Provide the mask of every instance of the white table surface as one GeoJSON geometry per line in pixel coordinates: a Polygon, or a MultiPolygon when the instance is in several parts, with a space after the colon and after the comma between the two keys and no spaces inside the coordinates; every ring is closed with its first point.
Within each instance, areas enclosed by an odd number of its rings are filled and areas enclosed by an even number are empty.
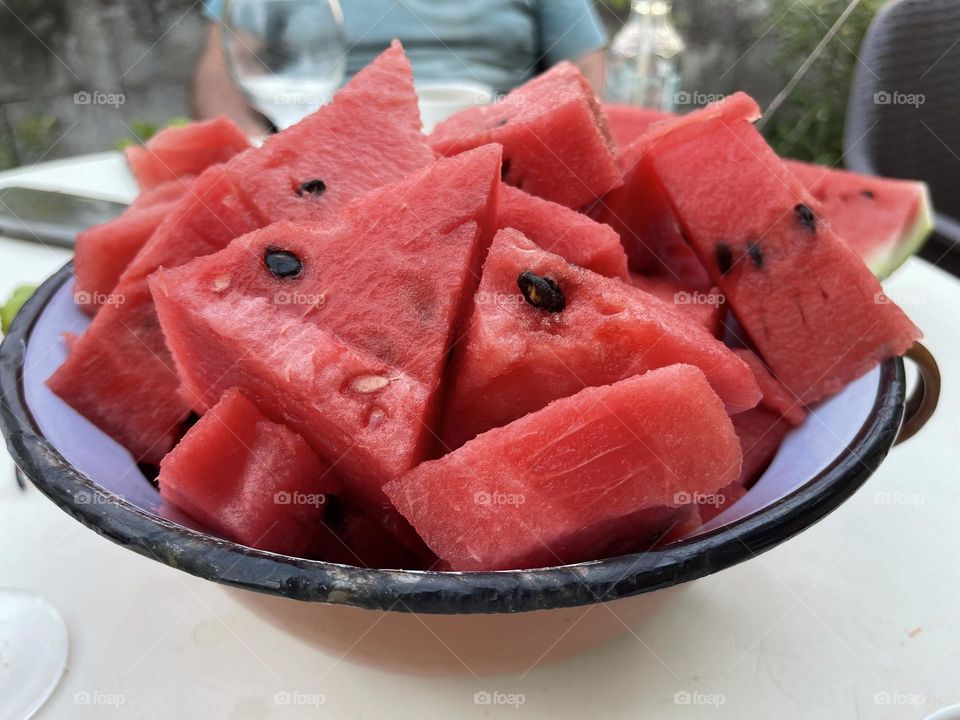
{"type": "MultiPolygon", "coordinates": [[[[960,386],[960,282],[921,261],[912,260],[889,283],[889,293],[903,301],[941,364],[944,380],[940,411],[919,437],[896,449],[864,489],[823,522],[763,556],[694,584],[648,624],[590,654],[520,676],[473,679],[416,679],[362,668],[306,648],[244,610],[219,587],[144,558],[104,540],[64,514],[32,487],[23,493],[14,485],[12,462],[4,449],[0,458],[0,584],[40,592],[58,607],[69,625],[72,646],[67,674],[39,718],[238,718],[311,717],[360,718],[548,717],[555,718],[919,718],[960,700],[960,503],[960,386]],[[480,690],[522,693],[525,703],[519,708],[474,705],[473,693],[480,690]],[[278,706],[273,700],[277,691],[323,694],[323,706],[278,706]],[[723,704],[681,704],[674,699],[685,692],[697,702],[712,694],[723,704]]],[[[14,180],[35,186],[77,190],[107,198],[130,199],[136,190],[118,156],[106,154],[0,176],[0,187],[14,180]]],[[[20,283],[41,281],[69,259],[68,251],[0,239],[0,295],[20,283]]]]}

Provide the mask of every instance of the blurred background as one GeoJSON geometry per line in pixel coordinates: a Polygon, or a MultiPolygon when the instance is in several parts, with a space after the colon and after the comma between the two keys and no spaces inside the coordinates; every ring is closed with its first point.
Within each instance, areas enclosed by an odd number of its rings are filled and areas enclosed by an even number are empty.
{"type": "MultiPolygon", "coordinates": [[[[208,24],[196,0],[5,0],[0,5],[0,50],[4,71],[0,76],[0,169],[120,147],[190,114],[189,82],[201,52],[208,24]],[[115,103],[84,104],[84,93],[115,94],[115,103]]],[[[687,45],[681,60],[681,88],[697,99],[742,89],[752,93],[764,108],[797,70],[849,3],[844,0],[675,0],[672,16],[687,45]]],[[[783,106],[764,128],[769,140],[782,155],[832,164],[839,161],[848,90],[862,36],[882,0],[862,0],[783,106]]],[[[611,36],[620,28],[629,11],[629,0],[597,0],[598,9],[611,36]]]]}

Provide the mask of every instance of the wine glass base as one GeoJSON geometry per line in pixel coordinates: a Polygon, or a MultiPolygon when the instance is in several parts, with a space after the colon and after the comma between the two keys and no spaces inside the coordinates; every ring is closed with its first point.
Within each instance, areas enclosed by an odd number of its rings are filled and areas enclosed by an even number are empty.
{"type": "Polygon", "coordinates": [[[69,639],[66,625],[60,613],[45,598],[26,590],[0,587],[0,699],[0,720],[25,720],[33,716],[51,696],[65,671],[69,650],[69,639]]]}

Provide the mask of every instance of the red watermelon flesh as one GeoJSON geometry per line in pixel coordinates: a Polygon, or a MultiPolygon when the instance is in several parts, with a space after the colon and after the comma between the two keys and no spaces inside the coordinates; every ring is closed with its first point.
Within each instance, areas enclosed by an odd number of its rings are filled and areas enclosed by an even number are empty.
{"type": "Polygon", "coordinates": [[[674,120],[652,124],[647,132],[620,152],[618,162],[624,176],[624,185],[610,192],[590,210],[590,215],[599,221],[608,224],[617,231],[626,250],[631,268],[694,286],[710,285],[709,278],[700,261],[684,239],[682,230],[650,166],[651,151],[668,131],[718,117],[755,120],[760,114],[759,108],[751,98],[743,93],[736,93],[722,101],[674,120]]]}
{"type": "Polygon", "coordinates": [[[221,116],[207,121],[195,122],[185,126],[168,128],[158,133],[143,146],[131,146],[125,152],[129,165],[141,188],[147,190],[186,176],[199,175],[210,166],[226,162],[238,154],[250,148],[250,142],[244,133],[229,119],[221,116]]]}
{"type": "Polygon", "coordinates": [[[714,119],[677,128],[651,149],[650,162],[691,244],[771,371],[801,403],[807,404],[834,393],[887,358],[902,355],[921,335],[901,310],[884,295],[880,285],[861,260],[821,219],[820,207],[749,122],[714,119]]]}
{"type": "Polygon", "coordinates": [[[351,480],[356,491],[370,502],[381,502],[380,485],[414,466],[421,459],[434,422],[442,374],[465,307],[476,286],[481,259],[496,220],[496,198],[499,187],[500,147],[490,146],[443,161],[397,184],[372,193],[347,209],[339,224],[326,227],[279,223],[235,240],[227,249],[178,269],[158,272],[152,280],[161,321],[192,405],[203,411],[226,386],[240,386],[271,416],[282,418],[351,480]],[[295,255],[303,268],[293,277],[279,277],[267,269],[268,254],[278,250],[295,255]],[[333,339],[359,349],[357,357],[338,370],[333,351],[320,353],[333,339]],[[309,350],[313,332],[336,336],[317,340],[317,349],[309,350]],[[248,357],[250,346],[270,361],[248,357]],[[322,373],[315,368],[321,360],[332,365],[322,373]],[[322,403],[326,419],[315,417],[322,403]],[[328,427],[338,417],[340,428],[328,427]]]}
{"type": "Polygon", "coordinates": [[[456,570],[493,570],[538,567],[588,560],[650,546],[651,537],[669,529],[685,515],[681,494],[710,493],[735,481],[741,465],[739,444],[723,405],[699,369],[677,364],[606,386],[586,389],[505,426],[488,431],[445,457],[425,463],[385,488],[387,495],[438,556],[456,570]]]}
{"type": "Polygon", "coordinates": [[[714,337],[719,337],[723,329],[725,313],[725,299],[715,287],[703,286],[695,287],[661,278],[632,273],[630,280],[632,285],[656,297],[666,303],[671,304],[708,330],[714,337]]]}
{"type": "Polygon", "coordinates": [[[745,488],[751,487],[767,468],[776,455],[785,437],[792,429],[791,424],[778,412],[765,407],[759,407],[732,417],[733,423],[741,443],[743,455],[743,465],[741,475],[738,481],[745,488]]]}
{"type": "Polygon", "coordinates": [[[569,262],[606,276],[628,279],[627,260],[618,235],[608,226],[595,222],[584,215],[570,209],[528,194],[504,183],[501,189],[499,224],[500,228],[513,228],[523,233],[541,247],[562,257],[569,262]]]}
{"type": "Polygon", "coordinates": [[[753,371],[758,384],[763,394],[761,405],[781,415],[793,426],[801,424],[806,417],[806,411],[797,399],[772,374],[760,358],[749,349],[735,349],[734,352],[750,366],[753,371]]]}
{"type": "Polygon", "coordinates": [[[100,305],[111,301],[110,293],[116,287],[123,272],[184,194],[188,191],[191,180],[183,179],[169,182],[144,192],[121,216],[110,222],[92,227],[78,235],[74,262],[75,288],[75,301],[82,309],[90,314],[95,314],[100,305]]]}
{"type": "MultiPolygon", "coordinates": [[[[146,286],[146,277],[160,266],[171,267],[182,265],[195,257],[217,252],[238,236],[264,225],[264,205],[249,206],[233,180],[237,178],[218,165],[203,172],[190,192],[174,208],[126,270],[114,294],[125,296],[125,302],[105,318],[101,312],[76,348],[76,352],[49,382],[60,396],[116,439],[121,439],[135,457],[155,464],[170,447],[170,441],[189,407],[176,401],[176,379],[169,370],[173,367],[146,286]],[[116,384],[96,370],[108,366],[131,377],[128,384],[152,387],[152,398],[118,393],[116,387],[127,384],[127,378],[116,384]],[[130,352],[120,364],[111,357],[119,346],[130,352]],[[140,413],[144,418],[135,431],[125,417],[140,413]],[[142,308],[135,303],[145,303],[150,307],[142,308]]],[[[419,136],[413,140],[402,126],[391,120],[384,120],[379,137],[372,137],[373,128],[362,136],[352,136],[347,129],[338,128],[340,135],[365,144],[363,152],[337,144],[337,152],[328,148],[324,157],[339,157],[339,176],[342,186],[369,189],[401,178],[391,157],[417,155],[429,162],[433,157],[419,136]],[[379,170],[369,170],[382,160],[379,170]],[[364,182],[354,182],[353,177],[365,178],[364,182]],[[358,158],[363,160],[364,168],[357,165],[358,158]]],[[[394,68],[395,82],[411,84],[401,50],[395,48],[379,58],[340,92],[349,96],[371,78],[379,78],[383,65],[394,68]]],[[[310,217],[319,223],[334,217],[342,211],[348,199],[341,191],[318,203],[312,203],[310,217]]],[[[244,162],[264,151],[268,154],[285,145],[275,140],[269,149],[252,149],[244,155],[244,162]]],[[[317,146],[298,131],[304,157],[314,156],[306,149],[317,146]]],[[[310,127],[320,138],[326,136],[322,129],[308,119],[297,128],[310,127]]]]}
{"type": "Polygon", "coordinates": [[[394,41],[393,45],[359,73],[334,97],[333,101],[299,123],[268,139],[262,147],[238,157],[230,167],[230,173],[249,205],[256,208],[265,224],[282,220],[303,221],[323,221],[346,203],[370,190],[395,181],[434,162],[434,155],[421,132],[421,123],[410,65],[399,42],[394,41]],[[315,183],[306,190],[303,183],[315,183]]]}
{"type": "Polygon", "coordinates": [[[874,177],[789,160],[784,162],[821,205],[823,217],[828,221],[837,235],[851,246],[874,273],[881,277],[887,276],[921,247],[933,228],[932,211],[927,186],[922,182],[874,177]]]}
{"type": "Polygon", "coordinates": [[[177,394],[178,377],[158,326],[152,300],[145,282],[126,287],[120,286],[112,293],[123,302],[103,305],[87,331],[72,342],[66,361],[47,381],[50,388],[76,410],[130,451],[136,460],[157,465],[180,436],[182,423],[191,409],[177,394]]]}
{"type": "Polygon", "coordinates": [[[354,481],[350,487],[376,502],[379,486],[373,479],[399,475],[415,463],[426,443],[423,412],[429,394],[421,382],[346,344],[314,324],[295,320],[269,298],[225,293],[218,299],[219,276],[194,265],[158,273],[150,280],[159,314],[185,390],[201,412],[215,404],[217,394],[227,387],[238,386],[272,420],[283,423],[301,435],[324,461],[334,466],[341,477],[372,479],[364,485],[354,481]]]}
{"type": "Polygon", "coordinates": [[[622,282],[569,265],[561,258],[540,249],[516,230],[500,230],[488,256],[466,333],[454,353],[453,383],[449,393],[442,438],[447,448],[455,448],[483,432],[545,407],[551,401],[577,393],[585,387],[604,385],[659,367],[682,362],[700,367],[733,413],[755,406],[761,395],[749,367],[708,332],[673,307],[622,282]],[[518,288],[518,276],[526,271],[550,279],[561,288],[567,306],[558,313],[545,312],[525,302],[518,288]]]}
{"type": "Polygon", "coordinates": [[[452,155],[489,143],[498,143],[504,146],[503,176],[506,182],[527,192],[574,209],[582,208],[621,183],[622,179],[614,157],[606,125],[597,101],[584,77],[572,64],[563,62],[510,93],[502,102],[462,111],[440,124],[429,138],[432,148],[443,155],[452,155]]]}
{"type": "Polygon", "coordinates": [[[676,115],[662,111],[629,105],[610,103],[603,103],[602,109],[606,117],[611,137],[618,147],[624,148],[649,131],[652,126],[661,121],[676,119],[676,115]]]}
{"type": "Polygon", "coordinates": [[[197,177],[192,175],[187,175],[172,181],[166,182],[149,190],[141,192],[131,205],[131,209],[145,210],[158,205],[165,205],[177,201],[187,193],[197,177]]]}
{"type": "Polygon", "coordinates": [[[324,557],[336,540],[324,523],[327,501],[338,489],[333,475],[301,437],[283,425],[270,421],[235,388],[226,392],[218,403],[188,431],[182,440],[161,462],[159,478],[160,494],[164,499],[224,537],[254,548],[300,557],[324,557]]]}
{"type": "Polygon", "coordinates": [[[179,380],[156,315],[146,278],[159,264],[178,265],[191,259],[201,248],[204,253],[227,244],[230,239],[256,227],[256,221],[236,203],[232,186],[220,167],[214,167],[198,178],[190,193],[177,204],[124,273],[119,284],[111,292],[113,301],[100,309],[87,331],[77,340],[65,362],[47,381],[53,392],[127,448],[136,459],[156,464],[171,448],[191,407],[178,395],[179,380]]]}

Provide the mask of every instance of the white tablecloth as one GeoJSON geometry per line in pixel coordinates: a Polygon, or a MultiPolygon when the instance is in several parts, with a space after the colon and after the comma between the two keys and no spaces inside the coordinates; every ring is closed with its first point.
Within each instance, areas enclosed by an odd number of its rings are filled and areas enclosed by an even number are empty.
{"type": "MultiPolygon", "coordinates": [[[[696,583],[649,624],[591,654],[518,677],[447,679],[416,679],[369,670],[310,650],[243,610],[217,586],[140,557],[95,535],[60,511],[35,490],[17,491],[9,456],[0,456],[0,586],[18,586],[43,594],[59,608],[69,625],[72,645],[68,671],[40,718],[268,718],[279,717],[398,718],[541,717],[564,718],[765,718],[792,719],[917,718],[960,699],[960,503],[960,386],[960,283],[926,263],[914,259],[888,285],[927,334],[927,344],[940,361],[945,381],[940,411],[919,437],[896,449],[864,489],[823,522],[762,557],[696,583]],[[522,707],[474,705],[475,691],[521,693],[522,707]],[[302,693],[303,705],[276,704],[276,692],[302,693]]],[[[136,190],[117,155],[102,155],[0,176],[0,186],[11,181],[87,192],[109,198],[130,199],[136,190]]],[[[0,293],[6,295],[17,283],[42,281],[70,257],[66,251],[4,239],[0,243],[0,293]]]]}

